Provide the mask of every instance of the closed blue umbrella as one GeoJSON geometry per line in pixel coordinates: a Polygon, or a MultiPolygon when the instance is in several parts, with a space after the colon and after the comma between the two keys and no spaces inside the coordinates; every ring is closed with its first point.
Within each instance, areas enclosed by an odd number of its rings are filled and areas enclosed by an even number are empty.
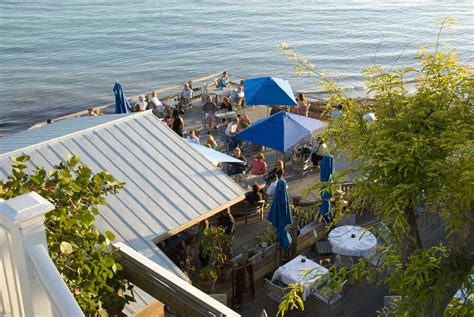
{"type": "Polygon", "coordinates": [[[269,213],[267,218],[272,224],[276,231],[277,235],[277,239],[283,249],[287,250],[291,244],[292,241],[291,236],[287,231],[287,226],[292,223],[292,219],[291,208],[290,208],[287,190],[287,184],[285,180],[279,179],[277,182],[275,191],[269,213]]]}
{"type": "Polygon", "coordinates": [[[283,106],[293,106],[297,105],[292,89],[288,81],[280,78],[270,77],[262,77],[245,80],[244,82],[245,96],[245,104],[248,105],[283,106]]]}
{"type": "Polygon", "coordinates": [[[279,151],[284,152],[312,132],[325,126],[325,123],[319,120],[298,115],[286,112],[280,112],[262,119],[254,123],[249,127],[237,134],[234,138],[237,140],[246,140],[261,145],[266,146],[279,151]]]}
{"type": "Polygon", "coordinates": [[[118,113],[128,113],[131,108],[130,104],[124,94],[122,86],[119,82],[116,82],[113,88],[113,89],[115,96],[115,112],[118,113]]]}
{"type": "MultiPolygon", "coordinates": [[[[332,181],[332,176],[335,170],[334,164],[334,160],[332,155],[326,154],[323,158],[320,163],[320,182],[327,182],[332,181]]],[[[326,186],[322,188],[321,194],[322,202],[320,206],[320,214],[324,222],[327,224],[330,222],[333,216],[330,203],[331,193],[325,190],[326,186]]]]}

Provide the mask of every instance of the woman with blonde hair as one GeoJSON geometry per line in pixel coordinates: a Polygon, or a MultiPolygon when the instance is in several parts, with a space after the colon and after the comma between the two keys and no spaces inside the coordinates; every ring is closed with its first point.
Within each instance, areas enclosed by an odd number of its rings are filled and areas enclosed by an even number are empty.
{"type": "Polygon", "coordinates": [[[306,97],[301,93],[299,93],[298,95],[297,102],[298,100],[297,108],[298,114],[307,117],[309,113],[309,110],[310,104],[306,97]]]}
{"type": "Polygon", "coordinates": [[[207,143],[208,147],[209,147],[215,150],[218,150],[218,145],[213,136],[209,134],[207,137],[207,143]]]}

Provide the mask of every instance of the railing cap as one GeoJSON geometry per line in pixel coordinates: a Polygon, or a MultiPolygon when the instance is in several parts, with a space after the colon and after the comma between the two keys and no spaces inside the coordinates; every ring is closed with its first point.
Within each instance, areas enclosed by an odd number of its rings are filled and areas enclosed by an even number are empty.
{"type": "Polygon", "coordinates": [[[0,199],[0,216],[5,219],[5,220],[14,224],[17,224],[25,221],[45,214],[50,211],[54,209],[54,205],[41,196],[35,192],[30,192],[5,201],[0,199]]]}

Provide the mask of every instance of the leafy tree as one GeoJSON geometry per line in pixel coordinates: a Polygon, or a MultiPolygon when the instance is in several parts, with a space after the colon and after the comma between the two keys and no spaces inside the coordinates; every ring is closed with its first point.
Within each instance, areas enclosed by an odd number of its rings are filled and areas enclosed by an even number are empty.
{"type": "Polygon", "coordinates": [[[97,206],[106,204],[105,196],[117,193],[119,189],[123,188],[123,183],[119,183],[109,174],[105,172],[94,174],[90,168],[83,164],[79,165],[80,159],[76,156],[69,158],[67,162],[61,163],[48,173],[42,168],[36,168],[31,174],[27,174],[26,169],[29,156],[25,155],[17,158],[13,158],[12,170],[11,174],[6,181],[0,181],[0,198],[7,199],[32,191],[37,192],[53,204],[56,208],[45,216],[45,223],[48,247],[52,259],[72,293],[86,315],[96,315],[119,314],[125,304],[134,299],[124,293],[132,287],[119,273],[122,268],[116,261],[118,257],[118,251],[112,248],[111,243],[115,238],[111,232],[107,231],[102,234],[94,227],[95,217],[99,212],[97,206]]]}
{"type": "MultiPolygon", "coordinates": [[[[472,282],[469,278],[474,260],[474,240],[473,185],[474,181],[473,134],[474,121],[473,110],[473,66],[459,63],[456,51],[440,50],[439,39],[444,27],[451,26],[452,19],[446,18],[441,25],[436,43],[428,47],[421,47],[417,57],[421,66],[414,68],[402,68],[385,70],[381,65],[375,65],[365,70],[366,86],[372,99],[370,103],[346,97],[343,90],[324,72],[319,71],[306,59],[296,54],[285,44],[281,44],[282,52],[296,63],[295,71],[300,75],[318,76],[322,85],[333,95],[328,102],[343,104],[343,114],[332,121],[327,131],[327,138],[333,141],[339,153],[348,157],[353,162],[353,167],[339,174],[339,179],[353,172],[357,176],[349,197],[362,213],[367,205],[380,220],[390,225],[389,243],[380,248],[381,264],[373,266],[362,258],[353,269],[334,270],[333,275],[337,278],[348,276],[351,280],[374,280],[375,276],[382,276],[378,283],[388,284],[391,290],[401,295],[402,299],[396,306],[396,314],[402,316],[439,316],[445,315],[473,316],[473,297],[460,304],[453,296],[463,283],[468,295],[472,293],[472,282]],[[429,217],[440,217],[447,234],[444,240],[435,245],[423,244],[417,214],[421,209],[429,217]],[[363,115],[369,112],[375,113],[375,120],[366,120],[363,115]]],[[[292,301],[288,300],[281,307],[289,307],[292,301]]],[[[333,191],[336,186],[329,184],[333,191]]]]}

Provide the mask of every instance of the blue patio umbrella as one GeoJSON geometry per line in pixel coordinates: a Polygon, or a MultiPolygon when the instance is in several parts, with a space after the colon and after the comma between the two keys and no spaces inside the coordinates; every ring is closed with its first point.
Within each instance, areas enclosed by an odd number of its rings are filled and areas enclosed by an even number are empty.
{"type": "Polygon", "coordinates": [[[261,77],[245,80],[244,79],[245,99],[245,105],[283,106],[293,106],[297,105],[292,89],[288,81],[280,78],[270,77],[261,77]]]}
{"type": "MultiPolygon", "coordinates": [[[[326,154],[323,158],[320,163],[320,182],[327,182],[332,181],[332,176],[335,170],[334,164],[334,160],[332,155],[326,154]]],[[[330,222],[333,216],[330,203],[331,193],[325,190],[327,188],[323,186],[321,193],[322,202],[320,206],[320,214],[324,222],[327,224],[330,222]]]]}
{"type": "Polygon", "coordinates": [[[272,224],[276,231],[277,235],[277,239],[283,249],[287,250],[291,244],[292,241],[291,236],[287,231],[287,226],[292,223],[292,219],[291,208],[290,208],[287,190],[287,184],[285,180],[279,179],[277,182],[275,191],[269,213],[267,218],[272,224]]]}
{"type": "Polygon", "coordinates": [[[116,82],[113,88],[113,89],[115,96],[115,112],[118,113],[128,113],[131,108],[130,104],[124,94],[122,86],[119,82],[116,82]]]}
{"type": "Polygon", "coordinates": [[[246,140],[261,145],[266,146],[279,151],[284,152],[297,143],[309,134],[325,126],[325,123],[319,120],[285,112],[280,112],[256,122],[249,127],[237,134],[234,138],[237,140],[246,140]]]}

